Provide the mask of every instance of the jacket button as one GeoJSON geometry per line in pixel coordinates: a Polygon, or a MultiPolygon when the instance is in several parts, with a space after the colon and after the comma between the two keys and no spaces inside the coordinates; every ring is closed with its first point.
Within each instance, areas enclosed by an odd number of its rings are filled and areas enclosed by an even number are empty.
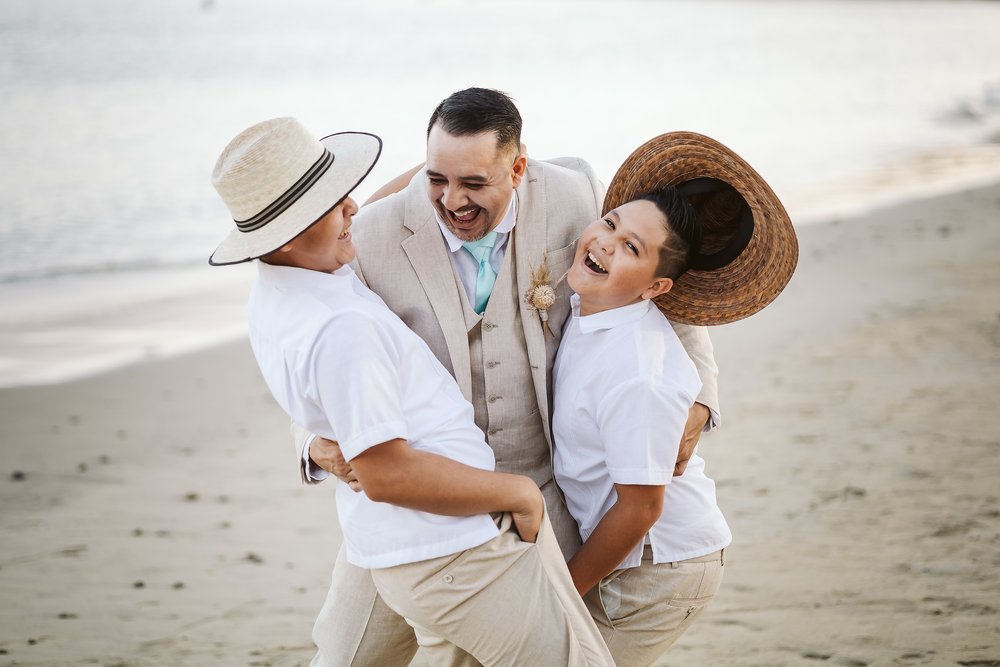
{"type": "Polygon", "coordinates": [[[443,580],[444,582],[449,584],[453,582],[454,579],[452,574],[447,574],[443,576],[443,580]]]}
{"type": "Polygon", "coordinates": [[[494,395],[495,396],[490,396],[488,400],[489,403],[494,403],[498,400],[502,398],[502,396],[494,395]]]}

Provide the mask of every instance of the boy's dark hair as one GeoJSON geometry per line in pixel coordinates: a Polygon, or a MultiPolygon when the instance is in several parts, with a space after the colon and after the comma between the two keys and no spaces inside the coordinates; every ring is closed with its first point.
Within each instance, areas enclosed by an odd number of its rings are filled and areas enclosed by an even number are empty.
{"type": "Polygon", "coordinates": [[[451,136],[470,136],[491,130],[496,136],[498,150],[511,149],[519,155],[522,119],[511,98],[501,91],[475,87],[456,92],[444,99],[433,112],[428,125],[427,131],[428,137],[433,127],[437,124],[451,136]]]}
{"type": "Polygon", "coordinates": [[[655,277],[675,279],[681,276],[688,269],[690,255],[699,250],[702,239],[702,228],[694,208],[675,186],[666,186],[637,198],[654,203],[666,219],[666,239],[659,249],[659,260],[655,277]]]}

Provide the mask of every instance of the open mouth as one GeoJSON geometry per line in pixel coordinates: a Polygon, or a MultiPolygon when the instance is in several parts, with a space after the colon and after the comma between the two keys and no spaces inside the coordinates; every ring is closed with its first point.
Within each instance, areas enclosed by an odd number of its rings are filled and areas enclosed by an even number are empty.
{"type": "Polygon", "coordinates": [[[468,226],[474,223],[477,219],[482,209],[480,206],[470,206],[454,211],[447,210],[447,212],[452,221],[459,226],[468,226]]]}
{"type": "Polygon", "coordinates": [[[593,271],[600,274],[607,275],[608,271],[603,266],[589,250],[584,257],[584,264],[593,271]]]}
{"type": "Polygon", "coordinates": [[[350,226],[348,226],[348,227],[344,229],[342,233],[336,238],[341,241],[348,239],[350,236],[350,226]]]}

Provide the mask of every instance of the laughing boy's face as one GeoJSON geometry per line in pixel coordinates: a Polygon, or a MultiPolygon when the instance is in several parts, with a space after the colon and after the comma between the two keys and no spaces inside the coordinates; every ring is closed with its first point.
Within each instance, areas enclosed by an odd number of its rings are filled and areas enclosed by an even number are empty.
{"type": "Polygon", "coordinates": [[[578,243],[575,260],[567,276],[568,284],[580,297],[581,316],[631,304],[668,291],[672,285],[672,280],[654,276],[658,267],[660,247],[667,241],[666,219],[654,203],[644,200],[636,200],[620,206],[585,228],[578,243]]]}

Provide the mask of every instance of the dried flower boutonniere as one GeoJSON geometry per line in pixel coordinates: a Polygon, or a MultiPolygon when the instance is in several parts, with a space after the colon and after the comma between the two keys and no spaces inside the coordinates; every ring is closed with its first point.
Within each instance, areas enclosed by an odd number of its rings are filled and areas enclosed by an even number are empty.
{"type": "Polygon", "coordinates": [[[531,285],[525,295],[525,304],[531,310],[537,310],[541,321],[546,332],[551,335],[552,331],[548,324],[548,309],[555,303],[555,291],[551,283],[551,278],[547,264],[547,256],[543,256],[541,265],[533,269],[531,275],[531,285]]]}

